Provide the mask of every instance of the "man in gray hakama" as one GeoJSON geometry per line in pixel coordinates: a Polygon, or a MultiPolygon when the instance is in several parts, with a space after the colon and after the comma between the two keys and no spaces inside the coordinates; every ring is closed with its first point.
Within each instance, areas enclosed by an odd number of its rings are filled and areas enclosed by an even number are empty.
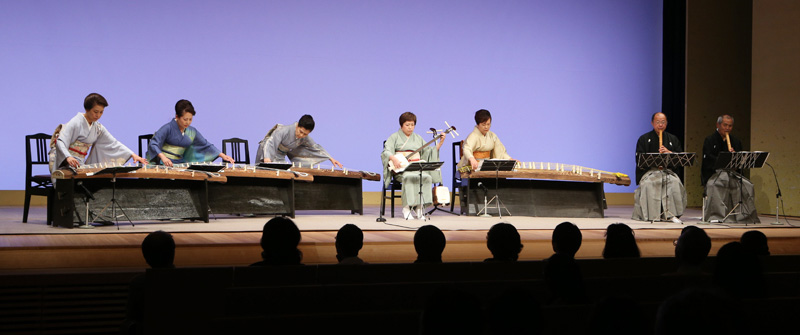
{"type": "MultiPolygon", "coordinates": [[[[686,207],[687,197],[685,189],[677,173],[673,170],[654,168],[648,171],[637,168],[637,182],[639,186],[635,191],[634,198],[635,202],[632,219],[641,221],[670,220],[677,223],[682,223],[679,218],[683,213],[686,207]]],[[[681,152],[682,148],[680,140],[676,136],[665,131],[667,124],[666,116],[662,113],[656,113],[650,118],[654,130],[644,134],[637,140],[636,153],[662,153],[681,152]],[[662,133],[661,145],[659,145],[658,132],[662,133]]]]}
{"type": "Polygon", "coordinates": [[[734,119],[729,114],[718,117],[716,131],[705,139],[703,147],[702,173],[701,178],[706,193],[704,218],[709,221],[743,222],[760,223],[754,201],[754,185],[737,171],[724,169],[714,169],[718,157],[721,152],[731,152],[744,151],[741,141],[729,133],[732,131],[734,119]],[[739,204],[731,216],[726,216],[739,204]]]}

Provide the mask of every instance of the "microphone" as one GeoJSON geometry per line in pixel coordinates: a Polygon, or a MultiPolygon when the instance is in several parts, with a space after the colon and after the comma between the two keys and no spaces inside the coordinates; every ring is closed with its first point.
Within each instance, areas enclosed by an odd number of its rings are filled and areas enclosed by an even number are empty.
{"type": "Polygon", "coordinates": [[[483,189],[485,191],[483,192],[488,192],[488,188],[481,182],[478,182],[477,186],[483,189]]]}
{"type": "Polygon", "coordinates": [[[83,185],[82,181],[78,181],[77,184],[77,185],[81,187],[85,195],[92,200],[96,200],[95,199],[91,192],[83,185]]]}

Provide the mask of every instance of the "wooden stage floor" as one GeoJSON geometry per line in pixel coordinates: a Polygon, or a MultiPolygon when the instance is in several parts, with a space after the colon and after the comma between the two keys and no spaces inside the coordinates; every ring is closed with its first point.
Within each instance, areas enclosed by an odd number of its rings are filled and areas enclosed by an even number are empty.
{"type": "MultiPolygon", "coordinates": [[[[242,218],[222,218],[214,224],[184,222],[168,223],[137,223],[135,227],[122,223],[119,231],[114,227],[100,227],[91,230],[50,228],[45,225],[45,211],[43,207],[32,207],[28,224],[21,223],[22,207],[0,207],[0,273],[17,273],[59,271],[106,271],[116,269],[144,269],[146,265],[141,255],[140,244],[149,231],[161,229],[172,232],[177,244],[175,264],[179,267],[248,265],[259,260],[261,250],[259,244],[260,228],[270,217],[242,218]]],[[[486,230],[493,224],[502,220],[498,218],[486,219],[480,224],[470,224],[478,219],[436,212],[431,221],[426,222],[389,219],[390,225],[376,225],[378,206],[365,206],[365,216],[335,213],[299,212],[296,220],[302,231],[301,250],[306,264],[336,263],[334,243],[336,228],[351,221],[364,229],[364,247],[359,255],[369,263],[391,263],[412,262],[416,256],[413,246],[414,228],[424,224],[435,224],[443,229],[448,242],[443,257],[446,262],[467,261],[479,261],[491,256],[485,245],[486,230]]],[[[502,221],[511,222],[519,229],[524,245],[520,260],[541,260],[552,255],[551,241],[552,227],[559,222],[567,220],[574,222],[582,229],[583,243],[577,258],[600,258],[604,243],[604,227],[613,222],[623,222],[632,226],[643,257],[670,257],[674,255],[673,241],[678,237],[682,226],[671,223],[639,223],[630,221],[631,206],[613,206],[606,211],[606,218],[589,221],[580,219],[504,217],[502,221]]],[[[712,256],[725,243],[738,240],[745,231],[755,229],[763,231],[768,237],[772,254],[800,254],[800,221],[793,217],[779,225],[773,225],[775,217],[761,216],[763,224],[747,226],[702,225],[712,239],[712,256]]],[[[683,218],[686,224],[697,224],[700,213],[699,209],[688,209],[683,218]]]]}

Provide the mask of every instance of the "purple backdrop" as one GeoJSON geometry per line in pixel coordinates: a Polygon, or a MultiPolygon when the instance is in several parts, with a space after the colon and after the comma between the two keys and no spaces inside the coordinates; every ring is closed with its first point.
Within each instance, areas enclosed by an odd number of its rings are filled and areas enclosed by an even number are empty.
{"type": "MultiPolygon", "coordinates": [[[[252,156],[259,141],[275,123],[292,123],[305,113],[314,115],[318,125],[311,135],[348,168],[380,172],[380,143],[399,128],[397,117],[406,110],[418,114],[418,134],[431,127],[442,128],[445,121],[457,126],[463,140],[472,129],[474,111],[483,107],[493,112],[493,127],[515,159],[575,164],[633,175],[635,139],[650,128],[649,116],[661,107],[662,1],[620,0],[524,1],[405,1],[5,1],[0,16],[0,94],[7,119],[2,134],[12,163],[3,164],[0,189],[22,189],[24,184],[23,135],[51,131],[82,110],[82,99],[90,92],[102,93],[110,103],[101,121],[117,139],[137,151],[137,135],[151,133],[171,119],[177,99],[191,99],[198,112],[193,125],[218,146],[223,138],[240,137],[250,140],[252,156]]],[[[451,138],[440,153],[446,162],[445,181],[449,186],[451,138]]],[[[633,187],[606,186],[607,192],[633,192],[633,187]]],[[[379,191],[379,182],[365,183],[365,191],[379,191]]]]}

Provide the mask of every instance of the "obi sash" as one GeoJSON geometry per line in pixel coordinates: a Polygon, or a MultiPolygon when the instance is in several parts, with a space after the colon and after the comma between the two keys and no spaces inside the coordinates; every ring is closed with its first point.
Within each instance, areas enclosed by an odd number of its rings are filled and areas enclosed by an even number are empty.
{"type": "Polygon", "coordinates": [[[161,149],[165,156],[171,160],[178,160],[183,158],[183,155],[187,148],[164,143],[161,149]]]}
{"type": "Polygon", "coordinates": [[[491,151],[473,151],[473,157],[476,159],[487,159],[491,158],[491,151]]]}

